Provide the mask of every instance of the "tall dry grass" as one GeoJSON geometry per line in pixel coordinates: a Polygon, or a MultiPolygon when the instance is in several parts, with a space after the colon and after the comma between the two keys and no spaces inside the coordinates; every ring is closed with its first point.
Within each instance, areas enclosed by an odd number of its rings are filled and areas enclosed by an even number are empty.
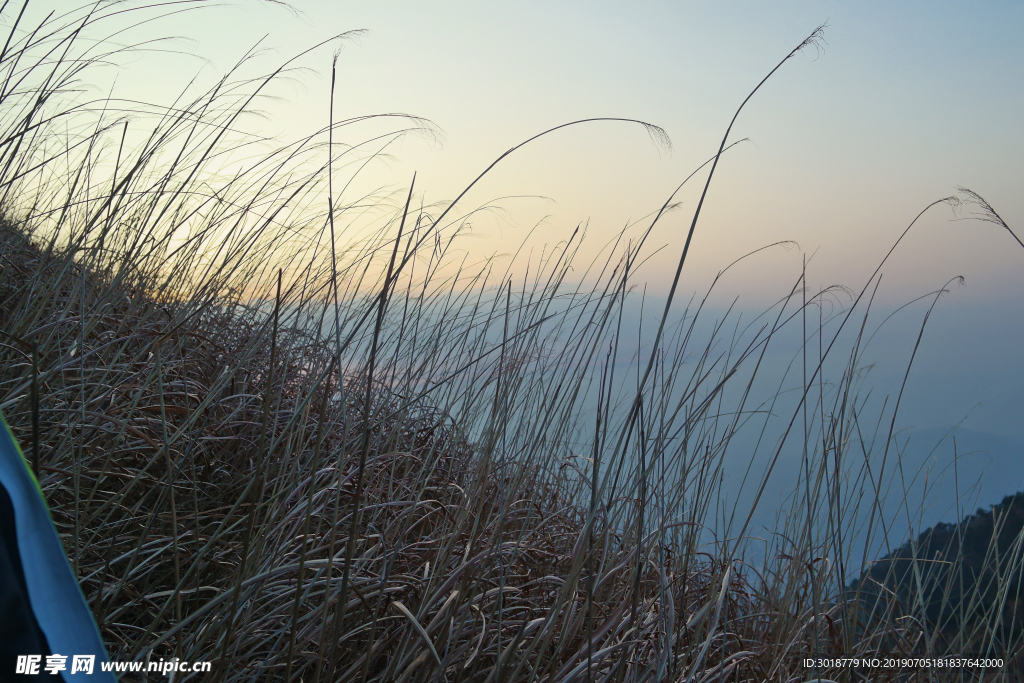
{"type": "MultiPolygon", "coordinates": [[[[0,406],[29,453],[71,562],[113,658],[212,660],[212,680],[359,681],[520,681],[961,680],[961,670],[805,668],[804,657],[914,656],[960,652],[921,619],[923,605],[877,591],[849,591],[852,569],[872,559],[858,539],[896,531],[876,514],[880,486],[899,456],[889,451],[896,411],[870,414],[859,363],[876,277],[828,322],[815,309],[830,292],[808,293],[800,276],[789,294],[736,337],[718,320],[709,340],[698,333],[705,305],[697,299],[677,318],[669,296],[650,356],[620,359],[623,312],[635,299],[632,276],[646,240],[624,241],[601,262],[576,264],[579,234],[544,257],[527,280],[516,280],[493,260],[446,275],[464,220],[459,198],[443,207],[417,207],[414,181],[398,195],[334,197],[332,177],[366,158],[333,142],[354,120],[261,155],[229,173],[221,160],[256,143],[236,134],[248,112],[289,65],[261,78],[246,77],[244,62],[207,93],[160,108],[76,95],[94,67],[144,48],[104,40],[105,26],[125,13],[145,20],[198,1],[151,5],[102,1],[27,25],[12,6],[2,10],[10,35],[0,55],[0,209],[0,406]],[[772,467],[795,446],[804,463],[790,516],[759,561],[746,559],[752,512],[735,508],[718,524],[721,476],[731,440],[755,415],[785,410],[783,435],[768,447],[772,467]],[[802,324],[800,399],[787,404],[782,387],[765,402],[753,390],[770,343],[802,324]],[[594,285],[588,289],[569,281],[571,263],[594,285]],[[623,360],[642,371],[623,389],[623,360]],[[838,358],[841,372],[823,381],[828,359],[838,358]],[[347,238],[360,221],[371,229],[347,238]]],[[[997,609],[971,646],[1011,656],[1020,644],[1000,642],[997,609]]],[[[705,171],[702,202],[729,141],[728,131],[705,171]]],[[[698,205],[679,262],[673,296],[701,213],[698,205]]],[[[396,134],[430,127],[413,117],[396,117],[396,134]]],[[[985,680],[1012,680],[1014,669],[985,671],[985,680]]],[[[820,28],[776,66],[817,43],[820,28]]],[[[760,499],[770,474],[752,474],[760,499]]],[[[978,195],[966,196],[999,218],[978,195]]]]}

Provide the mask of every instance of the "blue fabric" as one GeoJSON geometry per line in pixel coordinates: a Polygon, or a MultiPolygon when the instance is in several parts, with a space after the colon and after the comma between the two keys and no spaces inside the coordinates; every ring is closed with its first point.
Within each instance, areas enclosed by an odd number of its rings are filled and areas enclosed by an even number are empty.
{"type": "MultiPolygon", "coordinates": [[[[101,663],[109,661],[95,622],[68,561],[38,486],[7,424],[0,414],[0,485],[5,489],[13,510],[17,550],[15,557],[19,558],[31,609],[51,651],[32,654],[56,654],[68,656],[62,678],[70,683],[115,683],[113,673],[101,671],[101,663]],[[96,659],[92,675],[82,673],[70,674],[73,655],[94,655],[96,659]]],[[[0,677],[18,678],[13,671],[0,672],[0,677]]]]}
{"type": "MultiPolygon", "coordinates": [[[[52,654],[31,608],[15,532],[15,517],[12,503],[4,487],[0,485],[0,680],[10,680],[10,673],[17,671],[18,656],[52,654]]],[[[41,672],[36,675],[22,675],[17,678],[28,683],[54,679],[41,672]]]]}

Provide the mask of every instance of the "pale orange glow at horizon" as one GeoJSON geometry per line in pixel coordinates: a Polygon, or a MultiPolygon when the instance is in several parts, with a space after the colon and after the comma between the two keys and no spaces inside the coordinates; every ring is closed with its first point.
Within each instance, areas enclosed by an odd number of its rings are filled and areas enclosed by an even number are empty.
{"type": "MultiPolygon", "coordinates": [[[[242,72],[254,76],[339,33],[366,28],[366,33],[327,43],[293,63],[302,68],[269,92],[278,99],[258,103],[266,118],[244,120],[245,130],[287,141],[310,135],[328,125],[331,53],[338,51],[334,120],[395,111],[423,117],[444,132],[439,139],[413,133],[374,148],[391,157],[372,162],[346,191],[353,199],[380,187],[401,195],[415,171],[420,202],[447,202],[504,151],[547,128],[576,119],[607,116],[644,120],[667,130],[673,149],[658,149],[640,125],[603,121],[571,127],[537,140],[504,160],[461,201],[457,215],[491,204],[502,210],[473,215],[472,230],[455,245],[473,262],[522,250],[512,272],[526,272],[526,259],[569,238],[576,226],[587,225],[587,239],[578,259],[582,270],[631,221],[633,239],[685,176],[714,154],[732,114],[757,82],[817,25],[828,19],[823,50],[808,49],[785,64],[748,103],[729,138],[750,138],[723,156],[703,208],[681,290],[702,291],[720,269],[744,254],[774,242],[793,240],[800,249],[770,249],[744,262],[725,282],[729,292],[756,306],[790,288],[807,254],[809,282],[860,287],[906,225],[928,204],[965,186],[985,196],[1009,223],[1024,232],[1024,135],[1014,114],[1024,110],[1024,48],[1015,38],[1024,26],[1024,8],[1013,2],[992,3],[963,14],[956,5],[792,2],[770,8],[759,3],[581,3],[497,5],[445,3],[428,8],[415,3],[294,3],[297,15],[272,4],[256,3],[184,12],[138,30],[138,36],[183,36],[174,48],[201,56],[154,54],[129,63],[116,73],[116,91],[167,104],[199,73],[197,84],[211,83],[254,47],[269,49],[242,72]]],[[[914,298],[961,274],[968,286],[950,298],[964,303],[1003,299],[1024,287],[1022,259],[1007,235],[977,221],[956,221],[947,207],[932,208],[887,265],[882,296],[893,302],[914,298]]],[[[676,197],[679,208],[662,218],[646,244],[647,260],[636,277],[657,292],[667,288],[706,175],[700,172],[676,197]]],[[[403,125],[399,118],[356,123],[338,130],[336,141],[357,145],[403,125]]],[[[339,168],[335,192],[351,177],[339,168]]]]}

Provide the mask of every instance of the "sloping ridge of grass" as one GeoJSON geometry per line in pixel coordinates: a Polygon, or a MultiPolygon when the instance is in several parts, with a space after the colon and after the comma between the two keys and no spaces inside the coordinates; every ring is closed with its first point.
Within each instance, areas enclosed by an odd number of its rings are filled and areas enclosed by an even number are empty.
{"type": "MultiPolygon", "coordinates": [[[[373,392],[375,423],[364,425],[358,379],[348,378],[345,402],[316,376],[333,368],[329,346],[294,328],[273,330],[265,315],[236,301],[198,311],[149,297],[128,286],[110,282],[76,264],[70,251],[39,246],[7,219],[0,224],[3,269],[0,284],[0,324],[8,340],[32,337],[40,347],[41,484],[84,590],[115,658],[131,658],[154,642],[188,643],[192,658],[217,651],[218,626],[234,623],[233,643],[221,645],[233,662],[290,659],[297,674],[322,659],[341,606],[323,598],[340,589],[356,474],[354,453],[370,434],[361,509],[371,522],[359,530],[346,610],[350,618],[381,620],[376,651],[341,648],[339,680],[349,680],[362,660],[373,674],[394,646],[395,604],[467,617],[494,596],[481,596],[479,567],[502,548],[491,527],[496,520],[494,479],[474,467],[471,447],[443,414],[388,405],[387,392],[373,392]],[[382,582],[366,577],[367,563],[387,561],[382,582]],[[436,576],[452,579],[424,595],[436,576]],[[88,312],[86,323],[77,312],[83,303],[88,312]],[[246,542],[246,528],[261,530],[246,542]],[[260,444],[268,454],[258,467],[260,444]]],[[[522,548],[505,589],[524,605],[549,601],[578,532],[578,521],[542,483],[536,491],[543,507],[528,502],[523,511],[543,513],[520,521],[521,511],[506,511],[504,532],[522,548]]],[[[27,375],[25,363],[5,362],[0,369],[0,392],[18,397],[27,375]]],[[[19,400],[4,404],[22,444],[31,444],[30,421],[19,400]]]]}
{"type": "Polygon", "coordinates": [[[73,249],[38,243],[22,225],[0,220],[0,324],[6,343],[0,374],[2,406],[22,444],[32,444],[27,339],[38,345],[40,482],[68,554],[114,659],[173,657],[215,660],[224,680],[258,675],[277,680],[310,680],[334,664],[334,680],[407,680],[418,671],[433,671],[435,655],[449,674],[467,680],[486,680],[539,634],[546,634],[533,665],[578,680],[588,663],[606,676],[623,662],[657,662],[668,635],[678,638],[673,666],[757,672],[779,667],[766,609],[790,620],[787,608],[749,584],[745,573],[712,559],[691,558],[685,581],[677,567],[651,565],[636,575],[638,550],[650,561],[656,545],[637,546],[610,526],[600,524],[587,553],[586,510],[565,480],[552,479],[542,467],[502,471],[439,410],[404,404],[383,386],[372,392],[372,423],[364,423],[360,376],[338,376],[330,345],[297,328],[276,325],[264,307],[224,299],[202,303],[154,299],[143,280],[130,284],[80,265],[73,249]],[[748,637],[708,649],[703,646],[724,607],[737,627],[751,614],[748,637]],[[360,446],[369,442],[350,572],[345,571],[360,446]],[[589,619],[580,568],[592,556],[600,562],[589,619]],[[666,591],[677,596],[666,604],[678,613],[664,615],[666,591]],[[502,501],[502,481],[516,496],[502,501]]]}

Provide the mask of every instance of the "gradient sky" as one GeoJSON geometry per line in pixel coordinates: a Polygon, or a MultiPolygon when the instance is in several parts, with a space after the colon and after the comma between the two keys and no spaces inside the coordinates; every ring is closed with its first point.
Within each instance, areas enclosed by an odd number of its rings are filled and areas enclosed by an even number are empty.
{"type": "MultiPolygon", "coordinates": [[[[178,90],[201,69],[201,81],[221,74],[254,44],[275,49],[256,63],[269,67],[343,30],[366,29],[368,33],[346,42],[339,59],[335,118],[398,111],[428,118],[445,133],[441,143],[410,136],[388,150],[397,158],[368,171],[367,183],[402,187],[415,172],[428,200],[450,199],[501,152],[548,127],[580,118],[603,116],[636,118],[664,127],[673,141],[672,152],[659,151],[640,126],[600,122],[556,133],[507,159],[466,198],[467,210],[504,195],[532,195],[552,198],[506,200],[507,220],[476,221],[476,235],[462,246],[480,254],[513,251],[539,219],[545,222],[531,244],[564,240],[579,222],[590,220],[588,243],[598,249],[626,223],[654,211],[684,177],[715,152],[732,114],[753,86],[816,26],[828,20],[823,50],[800,53],[775,74],[741,113],[730,139],[751,138],[723,158],[702,214],[685,283],[691,290],[703,287],[717,270],[747,251],[780,240],[794,240],[811,255],[810,283],[860,285],[908,222],[925,206],[965,185],[984,196],[1019,234],[1024,234],[1024,132],[1019,123],[1024,97],[1024,2],[973,3],[803,2],[588,2],[446,3],[296,2],[298,16],[273,5],[248,3],[191,13],[154,25],[154,34],[188,37],[177,46],[211,60],[166,57],[144,59],[118,74],[118,88],[140,88],[156,100],[178,90]]],[[[893,302],[909,300],[963,274],[968,284],[951,297],[963,303],[1017,298],[1024,284],[1024,251],[993,226],[975,221],[954,222],[944,206],[929,213],[889,263],[883,295],[893,302]]],[[[250,124],[288,139],[309,134],[327,123],[330,62],[336,43],[314,51],[298,63],[312,70],[274,92],[284,100],[264,106],[270,118],[250,124]]],[[[669,247],[649,263],[643,276],[654,286],[665,286],[699,195],[695,178],[680,210],[664,219],[650,244],[669,247]]],[[[802,251],[778,251],[754,258],[733,279],[735,293],[756,298],[769,280],[788,284],[799,271],[802,251]]],[[[346,129],[343,139],[356,143],[382,129],[371,125],[346,129]]]]}
{"type": "MultiPolygon", "coordinates": [[[[530,228],[543,219],[530,244],[564,241],[578,223],[589,220],[590,254],[611,239],[627,221],[654,212],[689,172],[713,155],[736,108],[759,81],[818,25],[829,22],[821,52],[809,48],[785,64],[744,108],[729,139],[751,138],[724,156],[709,193],[688,262],[684,291],[703,289],[718,270],[746,252],[780,240],[796,240],[803,250],[766,252],[728,278],[725,289],[755,307],[768,295],[789,290],[807,253],[809,284],[861,286],[904,227],[928,204],[965,186],[983,195],[1024,238],[1024,40],[1024,2],[953,3],[949,2],[524,2],[510,3],[454,2],[294,2],[297,12],[255,1],[179,14],[134,31],[134,37],[183,37],[173,47],[202,57],[151,54],[117,71],[117,90],[168,103],[198,73],[197,86],[209,85],[255,45],[268,49],[249,72],[267,70],[335,34],[365,28],[361,37],[315,49],[296,63],[307,69],[272,92],[282,99],[263,103],[267,118],[248,120],[249,129],[291,140],[313,133],[327,124],[331,57],[341,44],[334,118],[398,111],[427,118],[443,130],[443,139],[408,136],[388,150],[396,158],[367,170],[366,186],[406,187],[414,171],[428,201],[450,199],[502,152],[544,129],[580,118],[604,116],[640,119],[664,127],[674,143],[671,153],[658,149],[641,127],[622,123],[587,124],[542,138],[507,159],[464,200],[466,211],[502,196],[527,195],[552,198],[505,200],[506,220],[480,219],[462,247],[479,256],[516,250],[530,228]]],[[[954,289],[942,304],[950,310],[988,305],[1014,318],[1024,299],[1024,251],[1000,228],[977,221],[954,221],[944,205],[928,212],[889,261],[880,297],[892,304],[904,303],[964,274],[967,286],[954,289]]],[[[702,186],[697,177],[679,196],[684,205],[661,222],[649,244],[666,247],[640,274],[655,290],[666,287],[702,186]]],[[[338,133],[344,142],[359,143],[384,129],[370,124],[338,133]]],[[[1015,345],[1004,323],[1000,337],[1015,345]]]]}

